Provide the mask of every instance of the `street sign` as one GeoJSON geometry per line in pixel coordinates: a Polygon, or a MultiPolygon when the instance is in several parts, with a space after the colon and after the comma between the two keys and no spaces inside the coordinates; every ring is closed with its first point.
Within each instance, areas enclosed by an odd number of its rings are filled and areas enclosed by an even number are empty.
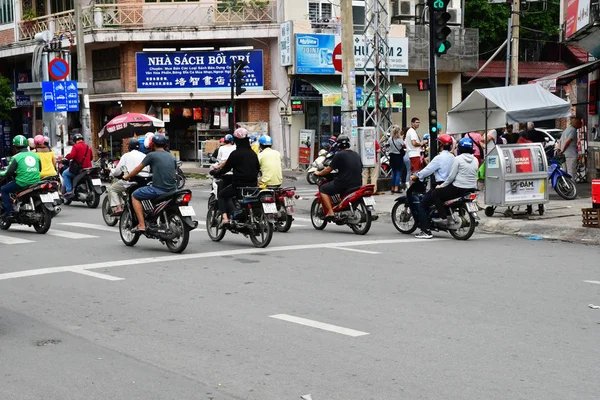
{"type": "Polygon", "coordinates": [[[333,65],[335,70],[339,72],[342,72],[342,45],[343,44],[339,43],[334,48],[332,57],[333,59],[333,65]]]}
{"type": "Polygon", "coordinates": [[[42,84],[42,90],[43,108],[44,112],[68,112],[79,111],[79,99],[77,81],[57,81],[53,82],[45,81],[42,84]]]}
{"type": "Polygon", "coordinates": [[[66,78],[69,74],[69,65],[66,60],[57,57],[50,62],[48,66],[48,70],[51,77],[57,80],[61,80],[66,78]]]}

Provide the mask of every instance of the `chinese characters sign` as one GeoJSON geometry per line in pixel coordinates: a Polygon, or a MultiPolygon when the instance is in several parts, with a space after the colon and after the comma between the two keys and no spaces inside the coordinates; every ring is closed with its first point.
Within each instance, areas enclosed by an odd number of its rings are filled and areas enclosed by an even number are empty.
{"type": "Polygon", "coordinates": [[[44,81],[42,85],[43,110],[46,112],[68,112],[79,111],[79,99],[77,81],[44,81]]]}
{"type": "Polygon", "coordinates": [[[246,74],[244,87],[249,91],[256,90],[263,90],[263,55],[262,50],[254,50],[250,51],[200,52],[178,52],[162,53],[156,52],[136,53],[137,88],[138,92],[159,91],[223,91],[230,90],[230,76],[232,60],[236,61],[242,59],[250,64],[244,69],[246,74]]]}

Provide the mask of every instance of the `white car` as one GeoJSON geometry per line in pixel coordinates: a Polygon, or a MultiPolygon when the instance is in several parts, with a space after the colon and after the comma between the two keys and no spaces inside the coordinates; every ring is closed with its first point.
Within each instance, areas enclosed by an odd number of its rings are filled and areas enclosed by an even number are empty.
{"type": "Polygon", "coordinates": [[[551,128],[538,128],[536,127],[535,129],[544,133],[546,137],[546,146],[550,147],[551,146],[553,147],[560,138],[562,134],[563,131],[559,129],[551,128]]]}

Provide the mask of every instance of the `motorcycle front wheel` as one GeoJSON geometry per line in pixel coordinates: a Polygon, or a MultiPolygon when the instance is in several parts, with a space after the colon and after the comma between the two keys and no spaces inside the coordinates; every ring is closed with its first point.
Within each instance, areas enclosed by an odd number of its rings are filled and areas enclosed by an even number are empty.
{"type": "Polygon", "coordinates": [[[132,218],[130,211],[126,209],[121,216],[120,220],[119,229],[120,235],[123,242],[126,246],[134,246],[138,241],[140,237],[140,233],[136,233],[132,232],[133,227],[134,229],[132,218]]]}
{"type": "Polygon", "coordinates": [[[315,198],[311,206],[311,222],[314,228],[318,230],[322,230],[326,227],[327,223],[321,210],[321,206],[318,201],[319,200],[315,198]]]}
{"type": "Polygon", "coordinates": [[[186,248],[189,242],[190,233],[190,229],[187,224],[184,223],[181,216],[176,213],[169,215],[168,219],[169,221],[169,228],[173,229],[178,231],[179,235],[178,237],[172,240],[166,241],[166,245],[172,253],[182,253],[186,248]]]}
{"type": "Polygon", "coordinates": [[[457,212],[461,220],[461,228],[454,230],[449,230],[449,232],[455,239],[460,240],[468,240],[473,234],[475,230],[476,224],[475,217],[467,210],[466,205],[462,204],[457,208],[453,210],[453,217],[457,212]]]}
{"type": "Polygon", "coordinates": [[[183,172],[179,169],[178,168],[176,175],[177,189],[183,189],[183,186],[184,188],[186,182],[186,178],[183,172]]]}
{"type": "Polygon", "coordinates": [[[574,200],[577,196],[577,189],[573,179],[566,176],[560,176],[557,180],[556,184],[554,188],[558,195],[567,200],[574,200]]]}
{"type": "Polygon", "coordinates": [[[306,177],[308,183],[312,185],[318,184],[317,183],[317,178],[314,173],[315,172],[307,172],[306,177]]]}
{"type": "Polygon", "coordinates": [[[273,233],[273,226],[268,220],[265,214],[261,212],[259,213],[257,212],[255,217],[256,221],[252,230],[249,235],[252,242],[255,247],[259,248],[263,248],[267,247],[270,243],[272,239],[273,233]]]}
{"type": "Polygon", "coordinates": [[[359,212],[361,215],[361,222],[358,224],[351,224],[350,227],[356,235],[365,235],[370,229],[372,223],[372,219],[371,214],[368,210],[362,198],[357,205],[355,212],[359,212]]]}
{"type": "Polygon", "coordinates": [[[412,234],[417,228],[417,222],[413,215],[409,207],[403,202],[396,202],[392,209],[391,215],[393,224],[396,229],[401,233],[406,234],[412,234]]]}
{"type": "Polygon", "coordinates": [[[105,223],[109,226],[114,226],[118,223],[119,219],[117,216],[112,216],[112,211],[110,205],[110,199],[108,194],[104,199],[102,205],[102,215],[105,223]]]}
{"type": "Polygon", "coordinates": [[[217,242],[222,240],[226,233],[226,228],[219,228],[220,219],[219,211],[215,204],[209,207],[207,214],[206,221],[206,230],[210,239],[213,241],[217,242]]]}

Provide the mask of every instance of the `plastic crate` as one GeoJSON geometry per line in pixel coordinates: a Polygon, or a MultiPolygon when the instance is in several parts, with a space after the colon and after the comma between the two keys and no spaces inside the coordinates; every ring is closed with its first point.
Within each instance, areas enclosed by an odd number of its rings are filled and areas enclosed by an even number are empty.
{"type": "Polygon", "coordinates": [[[600,209],[592,208],[582,208],[582,226],[587,227],[600,228],[600,209]]]}

